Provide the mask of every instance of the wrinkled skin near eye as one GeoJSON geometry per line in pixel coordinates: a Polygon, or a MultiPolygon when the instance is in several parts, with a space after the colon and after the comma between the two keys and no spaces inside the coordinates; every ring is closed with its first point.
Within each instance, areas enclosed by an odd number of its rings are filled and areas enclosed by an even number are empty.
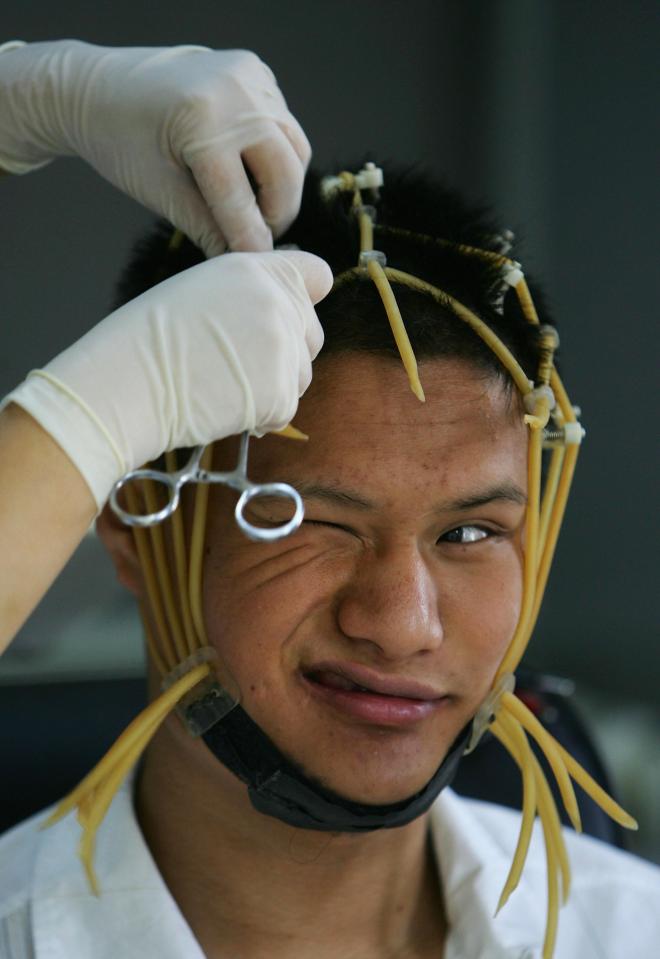
{"type": "MultiPolygon", "coordinates": [[[[501,385],[462,360],[433,360],[419,365],[428,402],[419,404],[396,362],[353,353],[318,361],[312,385],[302,400],[294,423],[311,437],[307,445],[271,436],[252,442],[248,472],[254,481],[288,481],[303,493],[306,519],[296,534],[275,544],[251,543],[239,533],[232,518],[233,493],[215,486],[211,492],[204,577],[204,606],[209,637],[241,689],[243,707],[286,754],[311,776],[343,795],[361,802],[384,803],[400,800],[420,789],[432,776],[454,738],[484,698],[516,625],[520,605],[527,438],[516,396],[509,397],[501,385]]],[[[283,522],[291,512],[285,502],[275,499],[253,502],[251,519],[265,525],[283,522]]],[[[235,458],[235,440],[220,443],[216,466],[223,468],[235,458]]]]}

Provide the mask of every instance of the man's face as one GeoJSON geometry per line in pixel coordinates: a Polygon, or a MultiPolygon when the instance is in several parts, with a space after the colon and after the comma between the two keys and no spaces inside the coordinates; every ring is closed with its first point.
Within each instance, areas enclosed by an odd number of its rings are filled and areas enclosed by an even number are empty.
{"type": "MultiPolygon", "coordinates": [[[[419,404],[396,362],[352,353],[317,362],[313,383],[301,402],[294,423],[311,437],[307,445],[271,436],[251,442],[249,474],[254,481],[285,481],[302,490],[306,517],[299,532],[275,544],[251,543],[237,530],[232,513],[234,494],[218,486],[211,489],[204,580],[204,605],[209,638],[241,689],[243,707],[286,755],[325,786],[355,801],[380,804],[398,801],[419,790],[431,778],[454,739],[486,695],[516,625],[520,604],[527,437],[517,402],[509,400],[499,384],[462,360],[433,360],[419,365],[427,401],[419,404]]],[[[263,523],[281,522],[289,516],[284,502],[272,500],[257,504],[251,517],[263,523]]],[[[235,459],[235,444],[222,443],[216,467],[225,468],[235,459]]]]}

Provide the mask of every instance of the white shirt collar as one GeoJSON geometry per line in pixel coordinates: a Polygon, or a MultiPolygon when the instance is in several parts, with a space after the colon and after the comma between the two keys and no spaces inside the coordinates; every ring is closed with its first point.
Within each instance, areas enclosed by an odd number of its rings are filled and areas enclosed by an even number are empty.
{"type": "Polygon", "coordinates": [[[98,834],[95,863],[102,894],[97,898],[91,892],[77,853],[81,828],[73,814],[43,833],[37,854],[32,892],[32,932],[36,959],[145,959],[152,956],[162,959],[204,959],[201,949],[173,899],[154,863],[138,825],[133,808],[131,783],[127,783],[118,793],[98,834]],[[112,930],[117,930],[118,941],[112,942],[112,930]]]}
{"type": "Polygon", "coordinates": [[[431,810],[431,832],[441,878],[449,929],[444,959],[535,959],[541,956],[546,916],[546,902],[545,887],[533,888],[528,882],[526,872],[506,905],[495,918],[495,910],[511,864],[511,848],[509,843],[500,846],[492,832],[486,829],[479,816],[475,815],[472,802],[464,800],[448,789],[443,791],[431,810]]]}
{"type": "MultiPolygon", "coordinates": [[[[32,890],[32,931],[36,959],[124,959],[143,959],[151,955],[164,959],[204,959],[203,953],[157,869],[137,823],[132,800],[132,785],[129,781],[118,793],[98,834],[95,863],[102,894],[98,899],[91,893],[77,853],[81,830],[74,815],[42,833],[37,853],[32,890]],[[113,941],[112,930],[117,930],[118,941],[113,941]]],[[[545,896],[527,887],[524,880],[496,919],[492,917],[510,865],[510,850],[502,848],[465,801],[446,789],[431,810],[431,828],[450,928],[443,959],[536,959],[540,956],[545,918],[545,896]]]]}

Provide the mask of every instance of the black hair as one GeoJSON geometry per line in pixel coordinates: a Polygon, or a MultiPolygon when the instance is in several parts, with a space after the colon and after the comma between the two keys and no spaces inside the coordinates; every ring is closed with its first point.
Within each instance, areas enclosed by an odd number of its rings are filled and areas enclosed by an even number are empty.
{"type": "MultiPolygon", "coordinates": [[[[381,195],[364,190],[363,201],[376,208],[374,246],[386,255],[388,265],[417,276],[460,301],[489,325],[510,349],[531,380],[535,378],[537,361],[537,329],[526,321],[512,289],[502,299],[503,285],[501,266],[463,251],[460,245],[500,252],[503,233],[486,209],[470,206],[454,191],[425,174],[385,166],[381,195]]],[[[323,257],[337,275],[356,266],[359,254],[359,232],[357,219],[351,209],[351,194],[337,191],[326,197],[321,190],[321,173],[311,169],[306,176],[299,215],[277,244],[294,245],[323,257]]],[[[322,356],[347,352],[366,352],[398,358],[398,353],[379,294],[366,273],[338,286],[316,308],[326,336],[322,356]]],[[[417,359],[421,360],[444,356],[464,358],[510,385],[509,376],[488,346],[447,306],[441,305],[428,294],[394,283],[394,291],[417,359]]],[[[116,305],[126,302],[160,281],[203,260],[203,254],[186,238],[177,246],[172,244],[172,227],[163,220],[138,243],[117,287],[116,305]]],[[[542,323],[551,322],[538,288],[527,278],[542,323]]],[[[516,258],[515,249],[506,255],[516,258]]],[[[345,168],[359,170],[360,165],[345,168]]]]}

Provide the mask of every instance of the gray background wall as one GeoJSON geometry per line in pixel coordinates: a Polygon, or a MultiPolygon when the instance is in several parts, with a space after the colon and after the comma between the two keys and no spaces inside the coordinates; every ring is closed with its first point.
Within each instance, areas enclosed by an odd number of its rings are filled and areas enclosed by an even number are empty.
{"type": "MultiPolygon", "coordinates": [[[[362,154],[420,163],[443,173],[475,199],[488,198],[527,243],[526,267],[546,278],[561,328],[565,381],[582,408],[588,435],[540,626],[528,658],[532,663],[572,677],[615,704],[629,700],[656,705],[660,656],[658,638],[657,416],[657,193],[653,161],[657,151],[653,73],[657,36],[657,6],[649,0],[614,3],[610,0],[466,0],[229,2],[89,3],[79,0],[58,4],[30,1],[2,5],[0,37],[33,40],[72,36],[98,43],[155,45],[183,42],[254,49],[272,67],[289,102],[310,137],[319,165],[362,154]]],[[[37,173],[1,182],[0,393],[11,387],[30,367],[41,364],[106,313],[117,267],[149,216],[75,160],[62,160],[37,173]]],[[[94,541],[90,539],[27,626],[1,668],[5,680],[33,672],[121,673],[140,669],[135,621],[94,541]]]]}

